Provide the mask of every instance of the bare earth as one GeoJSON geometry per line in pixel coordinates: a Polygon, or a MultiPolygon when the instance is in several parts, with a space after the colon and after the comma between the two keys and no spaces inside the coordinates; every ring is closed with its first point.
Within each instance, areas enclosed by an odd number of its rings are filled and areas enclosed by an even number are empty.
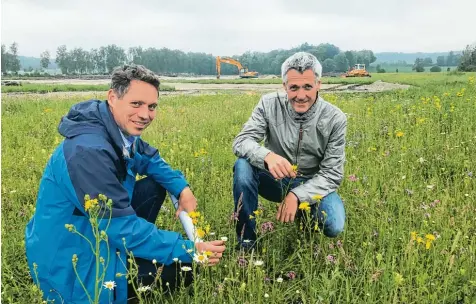
{"type": "MultiPolygon", "coordinates": [[[[165,91],[161,92],[161,96],[172,95],[187,95],[216,94],[220,91],[254,91],[263,93],[271,91],[278,91],[282,90],[282,84],[211,84],[189,83],[184,83],[164,82],[164,85],[175,87],[175,91],[165,91]]],[[[355,84],[321,84],[321,92],[349,93],[350,92],[379,92],[400,89],[408,89],[410,85],[405,85],[383,82],[379,80],[369,85],[355,84]]],[[[30,80],[29,83],[58,84],[108,84],[110,80],[106,79],[83,80],[85,79],[65,79],[63,80],[30,80]]],[[[50,96],[90,95],[94,95],[99,97],[104,96],[104,92],[92,92],[86,91],[84,92],[55,92],[43,94],[35,93],[5,93],[1,95],[10,96],[24,96],[25,94],[32,95],[50,96]]]]}

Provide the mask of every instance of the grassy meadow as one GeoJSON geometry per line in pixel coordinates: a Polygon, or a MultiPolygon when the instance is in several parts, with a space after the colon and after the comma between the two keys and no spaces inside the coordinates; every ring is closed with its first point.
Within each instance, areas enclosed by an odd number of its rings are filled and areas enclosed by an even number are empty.
{"type": "MultiPolygon", "coordinates": [[[[24,83],[20,86],[2,86],[1,89],[2,93],[15,93],[19,92],[26,93],[39,93],[62,92],[97,91],[106,91],[110,88],[108,84],[46,84],[28,83],[24,83]]],[[[173,91],[176,89],[174,87],[161,85],[161,90],[166,91],[173,91]]]]}
{"type": "MultiPolygon", "coordinates": [[[[415,85],[410,90],[375,93],[324,94],[324,98],[341,108],[348,116],[345,176],[339,191],[346,208],[346,230],[335,239],[326,238],[319,232],[312,232],[309,238],[297,224],[282,224],[275,220],[277,205],[260,199],[260,211],[256,217],[262,251],[251,254],[234,251],[235,239],[233,222],[232,167],[236,158],[230,149],[233,139],[249,116],[260,95],[252,92],[235,95],[165,96],[160,99],[157,119],[142,137],[152,145],[157,147],[167,162],[185,174],[199,202],[199,209],[212,229],[206,239],[228,238],[226,254],[219,266],[201,269],[198,278],[189,290],[182,290],[170,297],[155,290],[148,291],[146,303],[450,303],[476,303],[476,123],[476,74],[460,74],[454,75],[414,74],[379,74],[377,79],[415,85]],[[266,222],[272,222],[272,229],[259,229],[266,222]]],[[[49,156],[61,139],[57,131],[58,122],[71,105],[88,97],[73,95],[60,97],[25,95],[21,98],[2,95],[2,265],[2,303],[42,303],[38,289],[31,283],[24,251],[24,228],[34,211],[39,181],[49,156]]],[[[168,200],[156,223],[162,229],[182,231],[181,224],[173,219],[173,207],[168,200]]]]}

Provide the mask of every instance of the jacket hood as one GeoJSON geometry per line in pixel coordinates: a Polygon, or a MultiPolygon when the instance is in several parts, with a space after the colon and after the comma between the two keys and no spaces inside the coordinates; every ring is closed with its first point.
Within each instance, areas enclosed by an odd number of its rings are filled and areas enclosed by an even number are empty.
{"type": "Polygon", "coordinates": [[[78,103],[72,106],[69,111],[61,120],[58,127],[58,132],[63,136],[69,139],[82,134],[97,134],[110,139],[117,147],[122,147],[122,138],[120,134],[118,126],[114,119],[107,103],[107,101],[95,100],[89,100],[78,103]]]}

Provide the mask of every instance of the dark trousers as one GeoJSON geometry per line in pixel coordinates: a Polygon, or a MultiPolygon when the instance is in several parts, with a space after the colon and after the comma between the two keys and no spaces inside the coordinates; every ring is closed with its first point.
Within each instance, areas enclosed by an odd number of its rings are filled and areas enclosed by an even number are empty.
{"type": "MultiPolygon", "coordinates": [[[[161,274],[162,287],[165,292],[169,291],[173,292],[176,288],[181,286],[182,282],[186,287],[192,283],[192,272],[183,272],[179,269],[183,266],[191,266],[191,264],[183,263],[173,263],[167,266],[164,265],[154,264],[149,260],[135,257],[135,262],[138,266],[139,274],[137,279],[136,288],[141,284],[144,286],[151,285],[156,277],[157,268],[163,266],[161,274]]],[[[136,182],[133,193],[131,204],[137,215],[154,224],[167,194],[166,189],[157,183],[149,176],[136,182]]],[[[128,286],[128,297],[130,298],[135,295],[133,287],[130,283],[128,286]]]]}

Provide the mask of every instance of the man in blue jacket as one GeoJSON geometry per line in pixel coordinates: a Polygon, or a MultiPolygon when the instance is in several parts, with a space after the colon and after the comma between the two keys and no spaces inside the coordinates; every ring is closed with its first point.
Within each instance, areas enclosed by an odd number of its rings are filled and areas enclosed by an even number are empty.
{"type": "Polygon", "coordinates": [[[58,130],[65,138],[56,149],[49,160],[40,183],[35,213],[25,229],[27,259],[33,279],[40,287],[46,300],[53,300],[57,303],[90,303],[83,286],[93,298],[96,285],[96,259],[91,247],[95,240],[91,226],[89,209],[96,201],[104,211],[107,207],[100,200],[94,201],[101,194],[112,200],[112,206],[98,222],[100,231],[105,231],[108,242],[100,241],[100,274],[105,273],[102,289],[100,303],[126,303],[128,296],[128,284],[125,275],[129,268],[128,253],[132,252],[139,266],[139,278],[143,285],[153,282],[156,267],[163,265],[162,279],[171,287],[176,285],[176,270],[192,262],[194,253],[211,252],[209,264],[213,265],[219,262],[225,247],[222,241],[194,243],[183,239],[178,232],[160,230],[154,224],[167,192],[178,198],[177,216],[182,210],[190,212],[196,209],[197,202],[186,180],[178,171],[174,171],[161,157],[157,149],[150,146],[140,138],[141,133],[150,125],[155,117],[160,83],[158,76],[142,66],[126,65],[114,70],[107,101],[91,100],[75,104],[61,120],[58,130]],[[137,174],[148,176],[136,181],[137,174]],[[179,260],[183,264],[177,265],[172,262],[179,260]],[[84,200],[86,195],[90,196],[91,201],[84,200]]]}

